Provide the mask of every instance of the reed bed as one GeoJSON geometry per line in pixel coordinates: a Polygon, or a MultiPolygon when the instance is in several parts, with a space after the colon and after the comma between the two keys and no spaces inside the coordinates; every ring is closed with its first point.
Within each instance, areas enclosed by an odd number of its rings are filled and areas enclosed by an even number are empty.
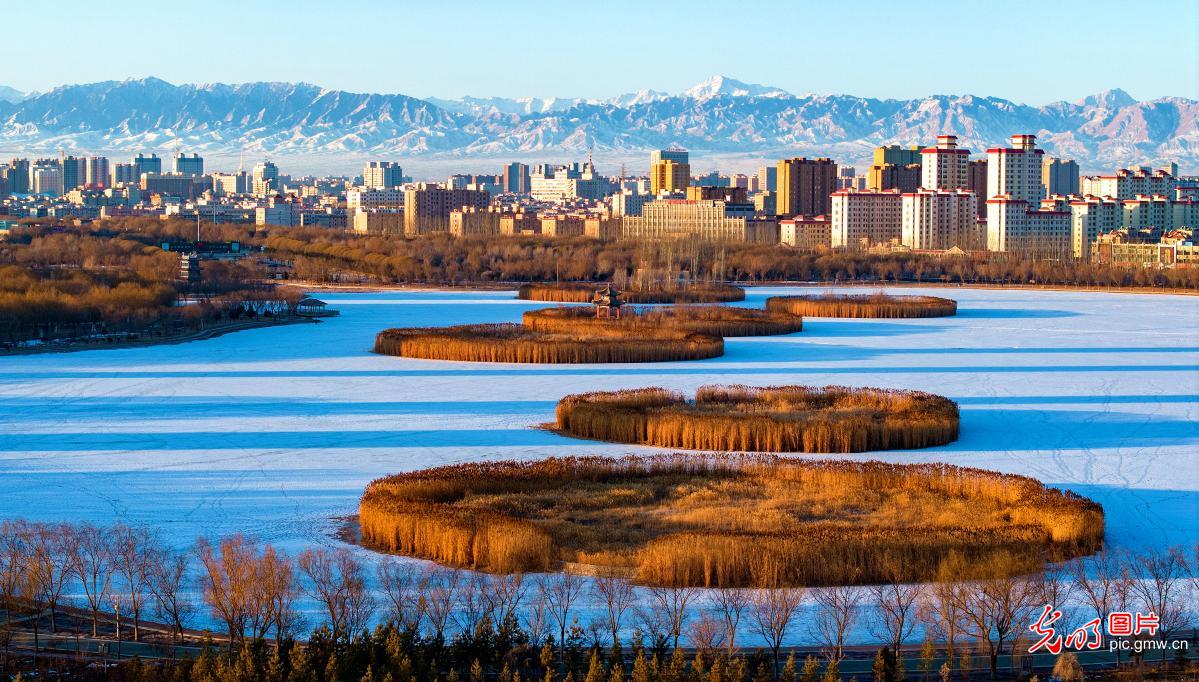
{"type": "Polygon", "coordinates": [[[539,331],[516,324],[475,324],[440,328],[400,328],[384,330],[377,335],[374,348],[376,353],[412,358],[480,362],[576,364],[581,363],[638,363],[705,359],[723,355],[723,338],[671,329],[637,330],[616,327],[604,328],[596,327],[574,332],[539,331]]]}
{"type": "Polygon", "coordinates": [[[811,317],[856,318],[923,318],[953,316],[957,311],[957,301],[931,296],[907,296],[877,293],[857,295],[831,294],[784,296],[767,298],[766,310],[811,317]]]}
{"type": "MultiPolygon", "coordinates": [[[[872,461],[807,461],[762,454],[675,454],[650,456],[553,458],[535,462],[483,462],[439,467],[377,479],[367,487],[360,502],[359,519],[364,544],[374,549],[424,558],[457,567],[501,573],[553,570],[566,563],[621,570],[643,584],[715,587],[859,584],[890,580],[931,580],[950,556],[978,566],[991,557],[1008,556],[1012,575],[1037,569],[1044,564],[1097,551],[1103,540],[1104,520],[1101,506],[1075,494],[1050,488],[1028,477],[940,464],[894,464],[872,461]]],[[[655,398],[664,403],[673,395],[659,390],[655,398]]]]}
{"type": "Polygon", "coordinates": [[[845,453],[935,447],[958,439],[960,414],[954,401],[924,392],[869,388],[790,386],[760,387],[736,386],[702,386],[690,402],[683,394],[659,388],[649,388],[568,395],[557,403],[557,430],[570,435],[597,440],[697,450],[765,452],[845,453]]]}
{"type": "MultiPolygon", "coordinates": [[[[637,289],[621,290],[624,303],[635,304],[727,303],[742,301],[746,298],[744,288],[731,285],[714,283],[692,284],[684,288],[643,290],[637,289]]],[[[590,303],[596,291],[604,287],[604,283],[587,283],[571,282],[554,284],[542,283],[522,285],[518,291],[518,299],[564,303],[590,303]]]]}
{"type": "Polygon", "coordinates": [[[802,318],[788,313],[717,305],[696,305],[691,304],[665,307],[625,307],[620,318],[597,318],[593,308],[581,306],[566,306],[528,311],[523,314],[522,322],[526,327],[543,331],[578,332],[599,326],[606,327],[618,326],[646,330],[665,328],[723,337],[763,336],[795,333],[802,331],[802,318]]]}

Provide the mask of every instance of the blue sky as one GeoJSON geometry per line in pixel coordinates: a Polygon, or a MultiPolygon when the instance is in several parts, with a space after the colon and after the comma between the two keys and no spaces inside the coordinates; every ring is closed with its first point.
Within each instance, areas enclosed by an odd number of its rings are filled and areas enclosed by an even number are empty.
{"type": "Polygon", "coordinates": [[[172,82],[306,81],[333,88],[444,97],[465,95],[606,97],[646,88],[676,93],[716,73],[792,91],[903,98],[932,94],[982,93],[1034,104],[1070,100],[1117,86],[1140,99],[1170,96],[1199,97],[1199,4],[1195,0],[1109,1],[849,1],[596,1],[420,2],[209,0],[198,3],[62,1],[32,3],[4,0],[0,8],[8,57],[0,83],[28,91],[72,83],[155,75],[172,82]]]}

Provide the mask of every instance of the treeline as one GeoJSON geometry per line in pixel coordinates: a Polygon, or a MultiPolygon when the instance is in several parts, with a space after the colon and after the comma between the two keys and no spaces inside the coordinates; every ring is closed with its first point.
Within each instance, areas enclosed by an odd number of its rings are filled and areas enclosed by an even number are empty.
{"type": "MultiPolygon", "coordinates": [[[[413,238],[356,235],[319,228],[291,228],[203,224],[203,238],[213,240],[237,240],[291,263],[298,279],[328,282],[360,281],[390,283],[475,284],[493,282],[613,282],[626,289],[649,288],[675,282],[682,272],[692,281],[744,282],[787,281],[843,283],[860,282],[918,282],[1017,285],[1043,285],[1199,289],[1199,268],[1139,268],[1053,260],[1031,261],[1007,254],[972,255],[939,257],[920,254],[871,254],[836,252],[809,252],[780,246],[690,241],[641,242],[633,241],[603,242],[589,238],[507,237],[453,237],[443,233],[413,238]]],[[[195,234],[194,222],[153,218],[122,218],[99,222],[92,228],[150,240],[164,238],[191,239],[195,234]]]]}
{"type": "Polygon", "coordinates": [[[300,293],[277,290],[262,283],[262,275],[252,261],[208,261],[202,265],[203,279],[199,284],[179,281],[179,256],[145,240],[120,234],[78,229],[66,230],[31,227],[15,231],[0,247],[0,345],[9,347],[31,341],[50,342],[81,340],[104,341],[163,335],[231,318],[274,314],[300,293]],[[177,305],[182,296],[193,297],[195,305],[177,305]]]}
{"type": "MultiPolygon", "coordinates": [[[[55,613],[73,601],[88,611],[106,639],[146,640],[158,628],[145,622],[157,617],[180,642],[203,610],[226,630],[220,640],[205,636],[199,658],[122,665],[123,679],[332,681],[343,680],[460,680],[510,682],[535,679],[592,682],[739,682],[836,680],[854,633],[864,629],[885,646],[876,657],[876,679],[930,678],[951,679],[985,659],[994,672],[1001,651],[1018,656],[1030,644],[1025,626],[1045,604],[1080,604],[1056,624],[1061,633],[1109,611],[1152,611],[1160,617],[1159,638],[1187,624],[1196,590],[1199,549],[1190,557],[1179,547],[1135,556],[1111,550],[1034,576],[955,579],[964,566],[946,565],[939,581],[926,585],[889,581],[866,587],[715,589],[706,600],[695,588],[636,588],[619,577],[585,578],[571,574],[489,576],[383,559],[372,572],[347,549],[309,549],[294,557],[243,536],[199,541],[191,550],[174,550],[152,531],[136,527],[5,522],[0,525],[0,608],[4,609],[2,676],[9,675],[8,641],[14,629],[34,630],[34,648],[40,648],[38,628],[59,628],[55,613]],[[799,635],[818,643],[821,659],[782,659],[782,646],[799,635]],[[920,628],[925,642],[918,659],[905,663],[901,648],[918,642],[920,628]],[[318,612],[303,614],[297,609],[301,598],[311,599],[318,612]],[[685,658],[681,646],[692,646],[696,655],[685,658]]],[[[53,665],[52,658],[33,658],[25,671],[53,665]]]]}

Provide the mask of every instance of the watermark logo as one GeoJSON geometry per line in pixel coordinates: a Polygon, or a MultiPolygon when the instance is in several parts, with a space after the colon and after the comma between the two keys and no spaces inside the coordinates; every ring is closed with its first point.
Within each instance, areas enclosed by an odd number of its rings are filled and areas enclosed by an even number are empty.
{"type": "Polygon", "coordinates": [[[1028,649],[1029,653],[1035,653],[1042,650],[1055,655],[1065,650],[1083,651],[1102,649],[1105,634],[1112,639],[1108,644],[1109,651],[1122,650],[1132,650],[1138,653],[1147,648],[1186,648],[1188,643],[1185,639],[1169,642],[1154,642],[1146,640],[1122,640],[1117,638],[1142,637],[1156,637],[1160,626],[1160,618],[1154,613],[1114,612],[1107,614],[1106,618],[1096,617],[1063,636],[1054,626],[1062,617],[1063,613],[1051,604],[1046,604],[1037,620],[1028,627],[1038,638],[1028,649]]]}

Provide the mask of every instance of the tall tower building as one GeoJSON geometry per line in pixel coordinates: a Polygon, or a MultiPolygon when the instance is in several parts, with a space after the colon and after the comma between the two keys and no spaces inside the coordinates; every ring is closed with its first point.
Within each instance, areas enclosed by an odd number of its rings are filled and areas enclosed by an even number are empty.
{"type": "Polygon", "coordinates": [[[989,197],[987,193],[987,172],[988,164],[986,159],[969,160],[967,169],[968,187],[976,196],[977,217],[986,219],[986,202],[989,197]]]}
{"type": "Polygon", "coordinates": [[[956,135],[938,135],[936,146],[926,148],[921,151],[922,182],[921,187],[925,189],[952,190],[968,188],[968,176],[969,150],[958,148],[956,135]]]}
{"type": "Polygon", "coordinates": [[[809,159],[802,157],[779,161],[777,165],[777,190],[776,209],[779,215],[789,217],[799,215],[827,215],[830,209],[830,195],[837,190],[837,165],[832,159],[826,158],[809,159]]]}
{"type": "Polygon", "coordinates": [[[757,170],[758,187],[758,191],[766,191],[773,192],[777,191],[777,166],[763,166],[757,170]]]}
{"type": "Polygon", "coordinates": [[[85,184],[90,187],[102,189],[109,187],[109,178],[110,172],[108,158],[100,156],[87,158],[86,169],[86,179],[85,184]]]}
{"type": "Polygon", "coordinates": [[[29,193],[30,185],[30,163],[28,159],[24,158],[13,158],[8,165],[7,176],[8,192],[15,194],[24,194],[29,193]]]}
{"type": "Polygon", "coordinates": [[[1061,195],[1068,196],[1080,194],[1080,181],[1079,168],[1076,161],[1057,158],[1045,158],[1042,167],[1042,182],[1045,186],[1048,195],[1061,195]]]}
{"type": "Polygon", "coordinates": [[[403,175],[402,168],[399,163],[384,161],[371,161],[363,168],[363,185],[369,189],[394,189],[403,186],[403,175]]]}
{"type": "Polygon", "coordinates": [[[651,152],[651,170],[650,175],[651,193],[655,195],[662,191],[674,192],[686,190],[690,183],[690,176],[689,153],[684,150],[671,149],[673,150],[659,150],[651,152]]]}
{"type": "Polygon", "coordinates": [[[517,162],[513,162],[504,166],[502,181],[503,191],[507,193],[526,194],[530,193],[530,176],[529,165],[517,162]]]}
{"type": "Polygon", "coordinates": [[[1045,197],[1045,188],[1042,181],[1043,150],[1036,148],[1036,136],[1029,134],[1018,134],[1010,137],[1011,147],[988,149],[988,180],[987,191],[988,199],[1002,196],[1036,205],[1045,197]]]}
{"type": "Polygon", "coordinates": [[[145,155],[140,153],[130,161],[134,167],[136,182],[144,174],[162,174],[162,166],[161,159],[154,153],[149,157],[143,156],[145,155]]]}
{"type": "Polygon", "coordinates": [[[182,175],[187,175],[197,177],[204,175],[204,160],[196,152],[189,156],[181,153],[174,157],[173,161],[174,173],[182,175]]]}
{"type": "Polygon", "coordinates": [[[64,157],[61,163],[62,193],[68,192],[86,184],[86,168],[87,170],[86,158],[73,156],[64,157]]]}
{"type": "Polygon", "coordinates": [[[257,195],[266,195],[278,189],[278,184],[279,172],[277,166],[269,160],[265,160],[255,165],[252,172],[252,192],[257,195]]]}

